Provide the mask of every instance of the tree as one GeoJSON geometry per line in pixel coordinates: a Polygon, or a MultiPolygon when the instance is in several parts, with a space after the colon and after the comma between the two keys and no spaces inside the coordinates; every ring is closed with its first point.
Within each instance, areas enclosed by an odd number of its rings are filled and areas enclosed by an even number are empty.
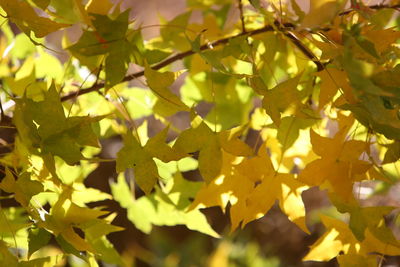
{"type": "Polygon", "coordinates": [[[326,229],[303,258],[304,261],[328,261],[335,258],[341,266],[380,266],[385,257],[400,255],[400,243],[392,229],[398,213],[395,205],[373,201],[373,197],[380,194],[387,197],[399,178],[400,130],[399,3],[395,0],[368,6],[359,1],[311,0],[307,11],[296,1],[220,1],[190,0],[186,2],[188,9],[171,20],[160,19],[160,25],[141,25],[132,20],[129,10],[107,0],[74,1],[70,0],[1,0],[1,48],[0,75],[2,80],[1,115],[3,154],[1,160],[3,177],[0,183],[2,205],[0,219],[0,262],[5,266],[62,266],[73,254],[91,267],[103,262],[123,266],[129,264],[126,256],[116,250],[106,236],[125,229],[112,222],[117,213],[112,213],[98,201],[112,199],[127,211],[127,217],[140,231],[149,234],[154,226],[181,225],[214,238],[226,235],[213,230],[201,209],[216,206],[229,213],[232,233],[263,216],[277,203],[287,218],[308,236],[321,221],[326,229]],[[116,179],[110,179],[110,193],[88,186],[84,181],[99,165],[108,162],[115,163],[116,179]],[[303,195],[311,190],[325,194],[334,212],[327,214],[317,210],[317,219],[312,220],[303,195]],[[103,143],[119,136],[123,139],[121,147],[115,155],[107,157],[100,153],[103,143]],[[141,33],[150,27],[159,29],[159,36],[146,39],[141,33]],[[51,254],[50,246],[58,246],[58,253],[51,254]],[[368,189],[372,197],[363,193],[368,189]]]}

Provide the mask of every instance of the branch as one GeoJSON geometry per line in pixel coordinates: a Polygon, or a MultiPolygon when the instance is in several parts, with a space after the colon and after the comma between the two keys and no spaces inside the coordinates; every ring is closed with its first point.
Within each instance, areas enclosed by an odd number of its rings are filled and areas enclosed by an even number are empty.
{"type": "MultiPolygon", "coordinates": [[[[210,47],[215,47],[220,45],[227,44],[231,40],[243,36],[251,36],[275,30],[273,26],[268,25],[261,28],[246,32],[242,32],[236,35],[217,40],[216,41],[207,43],[202,45],[199,50],[203,51],[211,49],[210,47]]],[[[197,53],[193,50],[189,50],[184,52],[177,54],[163,61],[152,66],[152,69],[158,70],[172,63],[197,53]]],[[[99,90],[105,86],[104,82],[95,84],[91,87],[72,92],[65,96],[61,97],[61,101],[64,101],[75,98],[75,97],[95,91],[99,90]]],[[[140,71],[126,76],[121,82],[126,82],[144,76],[144,71],[140,71]]],[[[285,23],[281,29],[284,30],[293,29],[294,25],[290,23],[285,23]]]]}
{"type": "Polygon", "coordinates": [[[240,18],[242,26],[242,32],[246,32],[245,22],[244,20],[243,7],[242,0],[238,0],[238,5],[240,16],[240,18]]]}
{"type": "MultiPolygon", "coordinates": [[[[281,24],[276,20],[275,25],[284,35],[288,37],[291,42],[308,58],[317,66],[317,70],[320,71],[324,69],[324,65],[318,59],[294,34],[287,30],[292,30],[296,27],[291,23],[285,23],[281,24]]],[[[204,44],[200,47],[200,51],[204,51],[220,45],[227,44],[231,40],[243,36],[251,36],[276,30],[276,28],[270,25],[267,25],[261,28],[245,32],[244,31],[236,35],[217,40],[216,41],[204,44]]],[[[152,66],[153,70],[158,70],[172,63],[197,53],[193,50],[189,50],[173,56],[152,66]]],[[[104,87],[106,83],[103,82],[94,84],[90,87],[72,92],[60,98],[64,101],[75,98],[81,95],[96,91],[104,87]]],[[[377,10],[387,8],[396,10],[400,8],[400,4],[395,5],[376,5],[368,6],[369,8],[377,10]]],[[[140,71],[126,76],[121,82],[126,82],[144,76],[144,71],[140,71]]],[[[343,16],[355,10],[353,8],[339,13],[339,16],[343,16]]]]}

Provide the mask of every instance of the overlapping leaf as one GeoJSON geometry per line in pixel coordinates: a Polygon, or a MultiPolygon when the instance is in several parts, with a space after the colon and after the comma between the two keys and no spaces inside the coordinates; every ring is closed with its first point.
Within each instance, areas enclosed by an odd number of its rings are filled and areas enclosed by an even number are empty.
{"type": "Polygon", "coordinates": [[[300,174],[299,179],[309,185],[314,186],[319,186],[327,182],[329,189],[345,199],[349,199],[352,195],[353,183],[358,180],[357,175],[363,175],[371,166],[371,164],[365,161],[359,159],[360,155],[368,150],[368,144],[364,142],[353,140],[345,141],[347,127],[344,127],[337,133],[334,138],[323,137],[319,135],[312,130],[310,130],[311,143],[313,147],[314,152],[321,157],[321,158],[309,163],[300,174]]]}
{"type": "Polygon", "coordinates": [[[65,27],[69,26],[69,24],[64,24],[55,22],[45,17],[38,16],[34,10],[27,2],[23,1],[6,0],[2,0],[0,3],[1,6],[7,14],[8,17],[29,37],[31,37],[31,32],[33,32],[36,37],[40,38],[44,37],[50,33],[58,30],[65,27]]]}
{"type": "Polygon", "coordinates": [[[400,252],[400,243],[396,241],[392,243],[383,242],[377,239],[371,234],[369,230],[366,230],[365,234],[365,238],[362,242],[358,241],[349,228],[347,224],[342,221],[326,216],[321,217],[323,223],[327,229],[327,232],[315,242],[310,251],[303,259],[304,260],[327,261],[339,255],[340,252],[344,252],[347,255],[358,258],[362,257],[364,261],[368,262],[368,255],[373,252],[388,255],[398,255],[400,252]]]}
{"type": "Polygon", "coordinates": [[[16,108],[14,116],[14,122],[25,145],[34,152],[43,156],[47,155],[58,156],[71,165],[84,158],[80,150],[82,146],[90,146],[99,147],[99,143],[96,135],[92,127],[93,123],[97,122],[103,117],[76,116],[66,117],[61,103],[59,95],[54,85],[52,85],[47,92],[44,93],[44,100],[37,102],[25,97],[21,99],[16,100],[16,108]]]}
{"type": "Polygon", "coordinates": [[[164,162],[175,161],[180,159],[186,156],[186,154],[174,148],[172,148],[165,143],[168,127],[149,140],[143,147],[130,131],[124,136],[124,146],[117,154],[117,163],[116,168],[117,172],[121,172],[128,168],[133,168],[135,175],[135,179],[140,188],[147,194],[150,193],[159,177],[157,166],[153,158],[158,158],[164,162]]]}
{"type": "Polygon", "coordinates": [[[123,176],[119,176],[117,183],[112,183],[111,188],[115,199],[119,202],[121,206],[127,209],[128,215],[128,219],[132,221],[137,228],[145,233],[150,233],[152,229],[152,225],[157,225],[159,226],[166,225],[170,226],[180,224],[186,225],[189,229],[198,231],[211,236],[215,237],[219,236],[209,225],[204,215],[197,209],[189,211],[185,211],[190,202],[188,198],[192,198],[200,186],[200,182],[191,182],[187,181],[177,173],[175,177],[170,183],[174,185],[166,192],[163,192],[159,189],[153,194],[134,200],[127,184],[123,176]]]}
{"type": "Polygon", "coordinates": [[[234,163],[237,159],[231,155],[224,153],[223,165],[220,176],[207,185],[204,185],[197,195],[191,207],[202,207],[219,206],[224,210],[227,204],[230,203],[231,207],[230,211],[233,231],[242,223],[242,227],[249,222],[265,215],[278,199],[282,211],[287,215],[290,220],[298,225],[303,231],[308,232],[305,222],[305,212],[304,205],[301,198],[301,194],[308,186],[295,179],[294,175],[276,172],[274,169],[266,150],[265,146],[261,146],[257,156],[234,163]]]}

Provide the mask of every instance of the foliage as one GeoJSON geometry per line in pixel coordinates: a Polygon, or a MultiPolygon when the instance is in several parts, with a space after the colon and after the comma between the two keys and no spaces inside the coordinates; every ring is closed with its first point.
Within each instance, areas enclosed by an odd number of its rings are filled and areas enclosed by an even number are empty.
{"type": "MultiPolygon", "coordinates": [[[[321,222],[327,228],[304,257],[303,261],[328,261],[336,257],[341,266],[378,266],[385,256],[400,256],[400,243],[389,224],[389,219],[397,215],[396,206],[368,202],[362,192],[369,184],[378,189],[373,194],[388,194],[399,178],[400,136],[399,1],[385,1],[385,5],[367,6],[360,1],[310,0],[310,10],[303,10],[296,1],[222,1],[188,0],[186,11],[171,20],[160,19],[159,34],[151,39],[144,35],[147,26],[133,21],[129,10],[105,0],[1,0],[0,75],[2,80],[1,109],[1,130],[16,129],[16,136],[10,141],[4,136],[1,161],[3,177],[0,183],[2,201],[16,200],[12,208],[2,205],[0,219],[0,262],[5,266],[61,266],[74,255],[90,266],[97,266],[100,261],[121,266],[129,265],[129,254],[118,252],[106,236],[125,229],[112,223],[116,215],[95,202],[114,199],[127,211],[127,217],[140,231],[149,234],[155,226],[185,225],[189,229],[217,238],[226,234],[215,232],[200,209],[217,206],[230,215],[232,232],[265,215],[276,203],[289,220],[307,235],[321,222]],[[312,221],[303,193],[315,187],[326,193],[337,212],[312,221]],[[111,179],[109,193],[87,186],[84,179],[103,162],[115,162],[116,181],[111,179]],[[111,158],[101,157],[101,143],[115,136],[123,137],[122,148],[111,158]],[[52,246],[58,247],[56,254],[49,251],[52,246]]],[[[227,241],[222,241],[209,261],[210,266],[217,266],[221,257],[234,247],[227,241]]],[[[276,259],[259,259],[259,264],[277,265],[276,259]]]]}

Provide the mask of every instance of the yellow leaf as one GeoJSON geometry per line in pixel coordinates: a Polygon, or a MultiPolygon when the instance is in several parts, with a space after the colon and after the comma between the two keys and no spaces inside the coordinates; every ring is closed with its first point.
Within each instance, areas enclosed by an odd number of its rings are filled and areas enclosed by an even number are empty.
{"type": "Polygon", "coordinates": [[[366,256],[350,254],[343,254],[345,255],[340,255],[336,258],[338,262],[341,267],[376,267],[377,265],[377,261],[376,256],[372,255],[373,256],[366,256]]]}
{"type": "Polygon", "coordinates": [[[176,75],[172,72],[161,72],[154,70],[148,65],[146,64],[144,73],[149,87],[156,96],[164,100],[173,105],[178,109],[182,111],[190,111],[189,107],[186,106],[177,95],[173,94],[168,87],[175,81],[176,75]]]}
{"type": "Polygon", "coordinates": [[[348,81],[347,76],[345,72],[334,68],[328,68],[330,69],[325,69],[321,71],[316,74],[321,79],[319,101],[319,107],[322,108],[332,100],[340,89],[344,96],[349,103],[355,103],[355,99],[348,81]]]}
{"type": "Polygon", "coordinates": [[[277,126],[279,126],[280,122],[281,113],[293,106],[295,107],[301,104],[300,100],[301,100],[299,91],[297,90],[297,86],[302,75],[302,72],[300,74],[283,82],[279,84],[275,87],[265,92],[263,100],[263,106],[268,114],[277,126]]]}
{"type": "Polygon", "coordinates": [[[312,28],[320,26],[333,20],[334,18],[344,5],[347,1],[338,0],[340,1],[334,0],[310,0],[310,11],[306,15],[301,23],[301,27],[308,28],[312,28]]]}
{"type": "Polygon", "coordinates": [[[14,193],[14,197],[16,201],[20,203],[22,206],[27,207],[31,199],[34,195],[38,194],[44,191],[43,186],[40,182],[32,180],[29,173],[22,173],[15,181],[14,176],[8,168],[6,168],[6,174],[5,178],[1,181],[0,185],[0,189],[4,190],[6,192],[10,193],[14,193]]]}
{"type": "Polygon", "coordinates": [[[47,18],[38,16],[32,7],[28,3],[24,1],[6,0],[2,0],[0,3],[1,6],[7,14],[7,15],[28,37],[32,36],[30,34],[32,30],[36,37],[40,38],[44,37],[50,33],[58,30],[61,28],[69,26],[68,24],[57,23],[47,18]]]}
{"type": "Polygon", "coordinates": [[[311,249],[307,255],[303,259],[303,261],[313,260],[314,261],[328,261],[338,255],[342,250],[346,255],[349,251],[352,253],[357,253],[359,249],[359,242],[357,241],[348,227],[348,225],[341,221],[330,217],[324,216],[320,216],[323,223],[327,228],[327,232],[316,241],[311,247],[311,249]]]}
{"type": "Polygon", "coordinates": [[[373,252],[391,256],[398,256],[400,253],[400,244],[396,239],[391,245],[390,243],[386,243],[380,240],[371,233],[369,229],[366,229],[365,234],[365,238],[362,243],[361,251],[365,253],[366,254],[373,252]]]}
{"type": "Polygon", "coordinates": [[[219,175],[221,169],[222,161],[222,151],[217,136],[213,136],[207,143],[200,151],[198,160],[199,164],[199,170],[203,177],[206,182],[210,182],[219,175]]]}
{"type": "Polygon", "coordinates": [[[245,200],[247,196],[253,189],[254,183],[236,171],[234,165],[237,160],[237,158],[223,151],[222,156],[222,164],[221,175],[220,175],[208,184],[205,184],[198,192],[195,199],[192,204],[190,209],[198,207],[200,208],[216,206],[220,206],[225,212],[225,208],[228,203],[232,204],[230,212],[232,223],[232,230],[236,229],[240,222],[239,217],[243,214],[245,206],[245,200]]]}
{"type": "Polygon", "coordinates": [[[261,182],[264,178],[269,177],[273,175],[275,171],[269,155],[267,153],[265,144],[260,147],[256,157],[254,157],[245,160],[240,163],[237,168],[238,172],[244,176],[248,177],[251,181],[256,182],[261,182]]]}
{"type": "Polygon", "coordinates": [[[185,153],[176,149],[171,148],[168,144],[164,143],[167,137],[168,130],[168,126],[166,128],[156,135],[148,140],[144,148],[149,154],[163,161],[164,162],[176,161],[188,155],[185,153]]]}
{"type": "Polygon", "coordinates": [[[191,153],[199,151],[199,170],[203,178],[207,183],[210,182],[220,174],[222,162],[222,152],[220,143],[220,139],[216,133],[212,132],[210,128],[202,120],[197,117],[195,117],[192,121],[193,128],[190,128],[182,132],[174,144],[173,149],[176,149],[185,153],[191,153]]]}
{"type": "Polygon", "coordinates": [[[302,192],[308,188],[304,184],[296,180],[292,174],[277,174],[275,175],[266,177],[254,190],[247,198],[245,212],[243,215],[243,222],[242,227],[249,222],[255,219],[257,219],[265,215],[276,201],[278,199],[282,211],[287,215],[289,219],[300,227],[304,231],[308,233],[309,232],[306,226],[305,219],[305,210],[301,195],[302,192]]]}
{"type": "Polygon", "coordinates": [[[378,53],[380,53],[384,52],[392,46],[400,37],[400,32],[396,30],[394,29],[396,28],[387,28],[389,29],[384,29],[380,30],[374,29],[369,30],[365,33],[365,37],[373,43],[378,53]]]}
{"type": "MultiPolygon", "coordinates": [[[[360,243],[355,237],[347,224],[339,220],[325,216],[321,216],[321,220],[327,229],[326,233],[322,236],[311,246],[311,250],[309,252],[303,259],[303,261],[313,260],[316,261],[327,261],[337,256],[342,252],[350,257],[356,257],[360,258],[360,256],[365,257],[370,255],[373,253],[378,253],[386,255],[399,255],[400,251],[400,244],[397,240],[391,244],[377,239],[367,228],[365,232],[365,239],[360,243]]],[[[347,259],[346,262],[350,262],[347,259]]]]}
{"type": "Polygon", "coordinates": [[[95,252],[89,243],[88,243],[76,233],[74,231],[72,227],[68,227],[65,229],[60,233],[65,240],[69,243],[76,249],[80,251],[84,251],[95,252]]]}
{"type": "Polygon", "coordinates": [[[243,132],[245,128],[243,127],[237,127],[229,130],[223,131],[219,133],[219,141],[221,145],[222,148],[227,152],[233,155],[240,156],[249,156],[253,155],[253,150],[246,143],[239,139],[240,136],[243,132]]]}
{"type": "Polygon", "coordinates": [[[364,142],[352,140],[348,141],[344,141],[345,135],[347,129],[344,128],[336,134],[334,138],[323,137],[317,134],[312,129],[310,132],[312,146],[315,153],[322,157],[321,158],[313,161],[307,165],[299,175],[299,180],[311,186],[319,186],[326,181],[329,189],[345,199],[349,199],[352,195],[353,183],[358,180],[357,176],[363,174],[371,167],[370,163],[358,159],[363,152],[368,150],[368,144],[364,142]]]}
{"type": "Polygon", "coordinates": [[[92,13],[104,15],[107,15],[112,7],[113,7],[113,4],[108,0],[90,0],[85,7],[88,13],[92,13]]]}

